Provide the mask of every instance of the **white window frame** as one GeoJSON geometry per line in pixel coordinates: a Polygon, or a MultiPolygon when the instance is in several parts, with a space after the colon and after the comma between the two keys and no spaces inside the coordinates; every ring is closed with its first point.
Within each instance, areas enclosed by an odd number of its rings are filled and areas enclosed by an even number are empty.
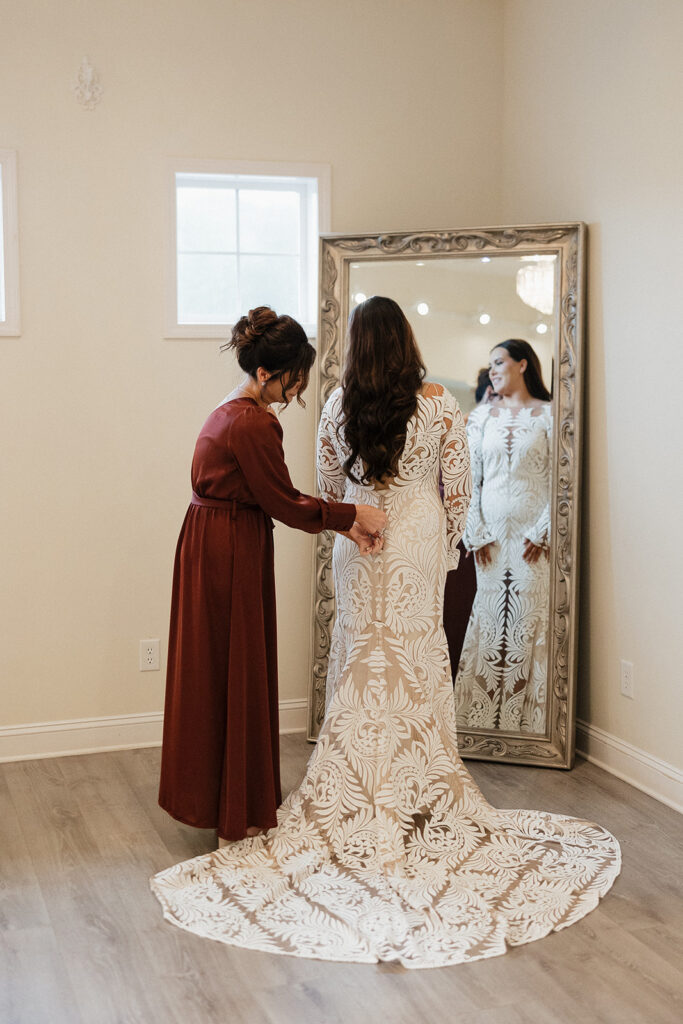
{"type": "Polygon", "coordinates": [[[2,176],[2,235],[0,242],[3,247],[4,282],[5,294],[5,319],[0,321],[0,336],[17,336],[21,335],[20,316],[18,224],[17,193],[17,167],[16,152],[12,150],[0,149],[0,164],[2,176]]]}
{"type": "MultiPolygon", "coordinates": [[[[330,233],[330,221],[331,169],[329,164],[174,159],[168,161],[167,172],[168,206],[167,210],[168,226],[167,233],[165,339],[225,339],[233,324],[179,324],[177,316],[177,217],[176,174],[195,174],[232,175],[280,178],[284,177],[317,179],[318,201],[318,235],[330,233]]],[[[308,288],[317,295],[319,267],[319,255],[317,251],[310,254],[310,263],[308,267],[308,288]]],[[[318,326],[316,322],[303,322],[303,326],[309,338],[316,338],[318,326]]]]}

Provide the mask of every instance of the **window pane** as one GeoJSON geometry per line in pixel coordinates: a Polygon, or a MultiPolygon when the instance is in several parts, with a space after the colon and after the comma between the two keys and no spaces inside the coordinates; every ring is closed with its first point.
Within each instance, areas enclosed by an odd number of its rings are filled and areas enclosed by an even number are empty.
{"type": "Polygon", "coordinates": [[[279,253],[298,254],[300,247],[300,194],[294,191],[244,189],[239,191],[240,235],[240,251],[252,253],[279,253]]]}
{"type": "Polygon", "coordinates": [[[238,317],[237,269],[235,256],[211,255],[178,255],[178,324],[214,324],[235,322],[238,317]]]}
{"type": "Polygon", "coordinates": [[[240,257],[240,277],[241,313],[246,313],[249,309],[259,305],[270,305],[279,315],[286,313],[300,320],[299,297],[299,263],[297,257],[277,256],[259,256],[250,255],[240,257]]]}
{"type": "Polygon", "coordinates": [[[177,244],[179,252],[236,252],[236,242],[235,189],[227,188],[182,185],[177,188],[177,244]]]}

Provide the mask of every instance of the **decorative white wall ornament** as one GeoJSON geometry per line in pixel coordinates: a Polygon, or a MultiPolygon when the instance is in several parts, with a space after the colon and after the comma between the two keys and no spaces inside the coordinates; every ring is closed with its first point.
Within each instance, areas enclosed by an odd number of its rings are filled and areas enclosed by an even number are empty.
{"type": "Polygon", "coordinates": [[[80,66],[77,78],[73,87],[77,99],[86,110],[93,110],[101,98],[103,91],[97,73],[90,63],[87,57],[83,57],[80,66]]]}

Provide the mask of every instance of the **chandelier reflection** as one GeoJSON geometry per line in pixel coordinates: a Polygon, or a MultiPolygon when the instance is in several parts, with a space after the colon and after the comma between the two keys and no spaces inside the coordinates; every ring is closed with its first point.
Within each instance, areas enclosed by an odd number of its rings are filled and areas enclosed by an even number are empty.
{"type": "Polygon", "coordinates": [[[521,257],[525,264],[516,273],[516,292],[520,299],[527,305],[546,315],[552,314],[554,307],[554,293],[555,289],[554,274],[555,257],[533,257],[521,257]]]}

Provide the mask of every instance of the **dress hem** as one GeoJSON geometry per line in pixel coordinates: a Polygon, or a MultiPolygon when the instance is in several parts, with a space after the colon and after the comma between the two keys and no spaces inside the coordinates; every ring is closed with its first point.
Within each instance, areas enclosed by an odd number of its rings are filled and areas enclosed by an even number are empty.
{"type": "MultiPolygon", "coordinates": [[[[217,823],[206,825],[200,824],[176,813],[159,800],[158,803],[159,807],[175,820],[183,824],[194,828],[206,830],[216,830],[219,838],[228,842],[238,842],[250,837],[245,833],[244,835],[239,837],[222,835],[217,823]]],[[[249,827],[256,827],[265,829],[267,831],[277,826],[277,820],[272,825],[264,825],[246,826],[249,827]]]]}

